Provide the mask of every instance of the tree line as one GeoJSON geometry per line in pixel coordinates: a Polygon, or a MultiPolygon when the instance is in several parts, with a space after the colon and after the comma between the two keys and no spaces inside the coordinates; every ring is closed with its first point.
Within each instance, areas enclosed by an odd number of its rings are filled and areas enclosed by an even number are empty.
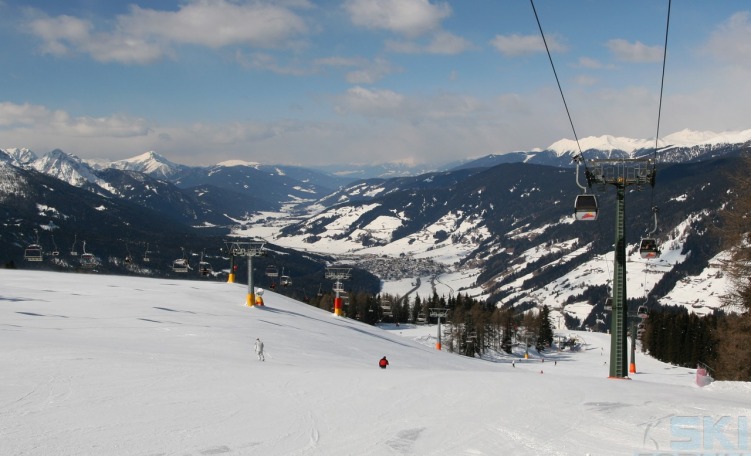
{"type": "MultiPolygon", "coordinates": [[[[511,353],[515,344],[531,344],[540,352],[553,345],[554,339],[554,328],[550,316],[550,309],[544,305],[539,312],[525,312],[519,308],[500,308],[486,301],[481,301],[461,293],[449,297],[441,296],[434,292],[432,296],[423,299],[418,293],[412,302],[408,298],[387,294],[373,295],[365,292],[349,293],[345,298],[343,308],[347,317],[373,325],[379,322],[387,322],[401,324],[422,322],[436,324],[438,319],[431,316],[431,309],[445,309],[447,313],[446,318],[442,319],[446,350],[472,357],[481,356],[491,351],[511,353]]],[[[325,294],[310,300],[309,304],[333,312],[334,302],[334,294],[325,294]]]]}

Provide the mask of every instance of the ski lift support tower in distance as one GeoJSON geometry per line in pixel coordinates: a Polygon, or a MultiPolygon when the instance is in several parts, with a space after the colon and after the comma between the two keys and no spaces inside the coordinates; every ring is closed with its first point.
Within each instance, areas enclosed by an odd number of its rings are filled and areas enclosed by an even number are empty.
{"type": "Polygon", "coordinates": [[[255,305],[255,292],[253,278],[253,266],[252,261],[253,257],[263,255],[263,249],[266,242],[262,240],[252,240],[248,241],[225,241],[232,256],[246,256],[248,264],[248,289],[246,299],[246,306],[251,307],[255,305]]]}
{"type": "Polygon", "coordinates": [[[335,285],[334,289],[336,293],[334,301],[334,313],[337,317],[342,315],[342,299],[339,292],[343,291],[341,282],[350,278],[351,276],[351,268],[347,267],[326,267],[325,279],[335,280],[335,285]]]}
{"type": "Polygon", "coordinates": [[[616,237],[615,241],[614,268],[612,302],[610,378],[627,378],[627,327],[628,323],[626,301],[627,301],[626,274],[625,203],[626,187],[635,186],[639,189],[646,185],[655,186],[655,169],[653,159],[649,158],[621,159],[598,159],[588,160],[590,172],[586,174],[589,185],[597,184],[602,186],[611,185],[615,187],[617,192],[615,221],[616,225],[615,229],[616,237]]]}
{"type": "Polygon", "coordinates": [[[437,317],[437,337],[436,350],[442,350],[441,337],[441,318],[445,318],[449,310],[445,308],[430,308],[430,317],[437,317]]]}

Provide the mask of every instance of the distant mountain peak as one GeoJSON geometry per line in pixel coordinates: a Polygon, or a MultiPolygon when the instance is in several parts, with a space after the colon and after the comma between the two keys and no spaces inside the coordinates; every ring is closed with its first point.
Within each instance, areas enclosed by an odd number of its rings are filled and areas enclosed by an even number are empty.
{"type": "Polygon", "coordinates": [[[100,184],[99,180],[89,165],[85,162],[75,155],[65,152],[60,149],[55,149],[29,164],[30,167],[40,172],[56,178],[68,183],[73,186],[80,187],[88,183],[100,184]]]}
{"type": "Polygon", "coordinates": [[[185,167],[170,161],[155,151],[148,151],[140,155],[130,158],[116,161],[111,163],[110,167],[117,169],[135,171],[144,173],[156,178],[163,179],[167,179],[171,178],[180,172],[185,167]]]}
{"type": "Polygon", "coordinates": [[[16,165],[24,166],[29,164],[38,158],[34,152],[27,148],[8,148],[6,149],[0,149],[0,157],[3,154],[7,156],[11,163],[18,164],[16,165]]]}
{"type": "Polygon", "coordinates": [[[262,165],[257,162],[250,162],[242,160],[227,160],[216,164],[216,166],[224,167],[228,167],[245,166],[254,168],[258,168],[262,165]]]}
{"type": "Polygon", "coordinates": [[[742,144],[751,141],[751,129],[740,131],[727,131],[718,133],[710,131],[698,131],[685,129],[666,136],[664,138],[666,144],[685,147],[707,145],[730,144],[742,144]]]}

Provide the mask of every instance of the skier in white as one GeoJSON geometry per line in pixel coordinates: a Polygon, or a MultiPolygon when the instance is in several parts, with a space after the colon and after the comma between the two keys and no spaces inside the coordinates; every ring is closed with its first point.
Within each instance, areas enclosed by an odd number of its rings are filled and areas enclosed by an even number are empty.
{"type": "Polygon", "coordinates": [[[261,342],[259,338],[257,338],[255,343],[254,348],[257,354],[259,360],[264,361],[265,361],[265,358],[263,352],[264,345],[262,341],[261,342]]]}

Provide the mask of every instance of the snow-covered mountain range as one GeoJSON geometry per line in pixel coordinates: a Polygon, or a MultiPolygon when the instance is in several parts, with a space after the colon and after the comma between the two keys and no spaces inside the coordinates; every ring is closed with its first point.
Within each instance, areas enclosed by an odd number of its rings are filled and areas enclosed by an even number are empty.
{"type": "MultiPolygon", "coordinates": [[[[573,222],[573,201],[578,191],[570,161],[580,150],[574,141],[561,140],[544,149],[483,157],[445,170],[409,176],[353,180],[314,169],[232,161],[203,168],[177,164],[152,151],[139,156],[110,163],[90,163],[58,150],[39,157],[28,149],[0,149],[0,201],[22,194],[6,212],[6,223],[0,236],[6,258],[19,258],[34,229],[72,233],[80,231],[81,220],[101,215],[103,207],[119,207],[119,217],[108,222],[125,232],[148,225],[153,227],[139,231],[138,238],[147,243],[156,226],[186,229],[213,227],[232,236],[257,236],[281,248],[332,256],[334,261],[351,261],[381,278],[383,291],[404,295],[465,294],[521,309],[547,304],[572,326],[592,328],[607,321],[601,305],[612,277],[613,195],[606,189],[598,189],[602,210],[597,222],[573,222]],[[31,190],[53,188],[42,176],[92,194],[89,215],[70,216],[74,207],[62,209],[61,188],[47,193],[31,190]],[[137,222],[130,214],[139,207],[148,209],[137,222]],[[55,206],[44,200],[55,195],[55,206]]],[[[628,297],[648,303],[679,305],[703,314],[721,306],[726,282],[719,266],[724,251],[706,228],[719,216],[731,189],[725,176],[739,167],[738,156],[751,147],[751,130],[718,134],[684,131],[661,138],[655,155],[654,141],[612,137],[584,138],[579,141],[584,158],[656,156],[658,165],[656,187],[628,192],[628,297]],[[651,206],[660,207],[658,238],[663,255],[657,260],[641,260],[637,247],[640,238],[653,228],[651,206]]],[[[306,295],[314,294],[320,282],[298,284],[306,295]]],[[[111,258],[125,255],[112,245],[111,258]]],[[[86,198],[71,196],[69,200],[81,205],[86,198]]],[[[109,244],[123,243],[115,233],[109,244]]]]}

